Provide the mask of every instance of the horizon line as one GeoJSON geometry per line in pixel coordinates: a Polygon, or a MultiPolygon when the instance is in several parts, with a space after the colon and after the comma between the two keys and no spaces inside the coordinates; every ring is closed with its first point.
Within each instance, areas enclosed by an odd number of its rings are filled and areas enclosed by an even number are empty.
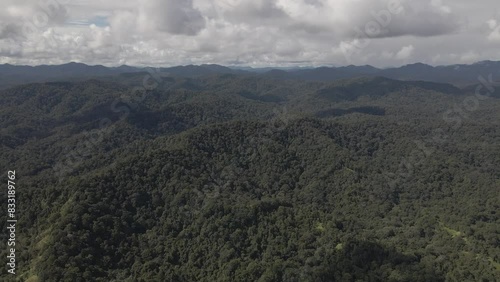
{"type": "Polygon", "coordinates": [[[90,64],[81,62],[71,61],[59,64],[42,64],[36,65],[18,64],[6,63],[0,64],[0,66],[29,67],[42,67],[61,66],[73,64],[83,65],[91,67],[98,67],[113,68],[128,67],[141,69],[152,68],[171,68],[178,67],[199,66],[197,67],[206,66],[217,66],[226,67],[232,69],[256,69],[254,70],[263,69],[307,69],[330,68],[362,67],[371,67],[379,70],[398,68],[414,65],[426,65],[435,68],[440,67],[463,66],[469,66],[484,63],[500,63],[500,61],[490,60],[482,60],[472,63],[466,64],[466,63],[443,65],[435,65],[419,62],[404,64],[397,66],[377,67],[369,64],[361,65],[356,65],[352,64],[348,65],[337,65],[333,64],[327,65],[320,65],[316,66],[312,65],[290,66],[281,66],[273,65],[258,67],[247,65],[233,65],[229,64],[227,65],[215,63],[189,64],[185,64],[165,66],[156,66],[146,65],[142,66],[125,64],[117,65],[90,64]]]}

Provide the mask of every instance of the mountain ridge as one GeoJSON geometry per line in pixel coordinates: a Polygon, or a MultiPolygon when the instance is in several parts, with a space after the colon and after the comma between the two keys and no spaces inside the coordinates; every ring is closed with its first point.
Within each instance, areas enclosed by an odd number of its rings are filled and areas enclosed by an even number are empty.
{"type": "Polygon", "coordinates": [[[123,65],[115,67],[108,67],[101,65],[89,65],[81,63],[72,62],[60,65],[47,65],[31,66],[6,64],[0,65],[0,89],[15,85],[33,82],[40,82],[60,80],[77,80],[118,75],[126,73],[154,72],[167,73],[172,76],[185,77],[198,77],[217,74],[252,75],[267,76],[279,79],[295,79],[311,81],[332,81],[359,77],[372,76],[385,77],[398,80],[424,81],[453,84],[460,87],[464,87],[479,83],[479,76],[500,76],[500,61],[482,61],[471,64],[461,64],[445,66],[433,66],[421,63],[408,64],[400,67],[378,68],[368,65],[357,66],[353,65],[334,67],[325,66],[313,68],[281,68],[277,67],[257,68],[240,68],[215,64],[185,65],[155,68],[123,65]]]}

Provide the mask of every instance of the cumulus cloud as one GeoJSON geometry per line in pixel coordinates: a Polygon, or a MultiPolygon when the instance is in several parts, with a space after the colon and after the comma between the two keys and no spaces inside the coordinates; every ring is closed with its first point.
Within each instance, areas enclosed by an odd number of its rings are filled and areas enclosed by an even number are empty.
{"type": "Polygon", "coordinates": [[[489,21],[484,16],[485,12],[498,5],[496,0],[484,0],[486,5],[478,5],[466,0],[424,0],[420,1],[400,0],[165,0],[83,0],[79,1],[57,0],[3,0],[4,9],[0,10],[0,62],[34,64],[79,61],[93,64],[170,65],[195,63],[243,64],[255,66],[297,64],[309,65],[373,64],[378,66],[393,65],[410,60],[437,63],[487,59],[499,53],[494,47],[500,40],[499,22],[496,18],[489,21]],[[483,27],[482,32],[477,32],[474,25],[483,27]]]}
{"type": "Polygon", "coordinates": [[[309,3],[314,0],[292,1],[280,0],[281,6],[295,21],[314,26],[329,26],[331,31],[336,31],[340,34],[355,37],[366,37],[375,38],[396,37],[409,35],[423,37],[435,36],[454,32],[460,29],[465,23],[464,17],[455,13],[451,7],[445,5],[439,0],[420,1],[400,0],[361,0],[354,1],[346,0],[316,0],[314,5],[309,3]]]}
{"type": "Polygon", "coordinates": [[[66,7],[60,4],[56,1],[52,1],[42,0],[38,1],[32,0],[19,1],[9,0],[4,0],[2,3],[3,8],[0,12],[0,39],[25,40],[28,35],[41,29],[47,29],[61,24],[65,22],[68,15],[66,7]]]}
{"type": "Polygon", "coordinates": [[[435,8],[442,13],[446,14],[450,14],[452,11],[452,9],[448,6],[444,5],[442,0],[431,0],[431,5],[435,8]]]}
{"type": "Polygon", "coordinates": [[[395,37],[411,35],[411,36],[426,37],[441,35],[455,32],[465,25],[465,21],[463,17],[454,13],[450,7],[443,5],[441,1],[437,0],[433,0],[429,2],[423,1],[412,1],[406,0],[404,1],[383,1],[387,3],[397,3],[395,4],[386,4],[386,6],[380,5],[371,9],[370,16],[366,15],[364,27],[365,32],[370,35],[368,31],[370,27],[375,28],[375,33],[372,37],[395,37]]]}
{"type": "Polygon", "coordinates": [[[500,42],[500,23],[495,19],[490,19],[487,23],[489,27],[490,31],[487,38],[488,38],[488,40],[495,42],[500,42]]]}
{"type": "Polygon", "coordinates": [[[411,57],[415,49],[414,46],[410,45],[404,47],[396,54],[396,58],[402,60],[407,59],[411,57]]]}

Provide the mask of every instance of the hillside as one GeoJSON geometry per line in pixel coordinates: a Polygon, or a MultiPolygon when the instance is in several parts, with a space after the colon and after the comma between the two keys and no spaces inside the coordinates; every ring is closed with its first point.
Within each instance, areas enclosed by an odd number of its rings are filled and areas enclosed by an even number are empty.
{"type": "MultiPolygon", "coordinates": [[[[140,93],[131,91],[144,79],[144,72],[121,74],[91,80],[25,84],[0,91],[0,166],[3,172],[16,169],[19,225],[18,279],[26,281],[496,281],[500,279],[500,137],[498,133],[500,100],[496,96],[478,101],[473,109],[467,103],[474,95],[474,88],[458,88],[450,84],[418,81],[401,81],[377,76],[330,81],[284,80],[278,72],[271,76],[237,73],[207,65],[207,72],[196,76],[177,76],[162,72],[157,87],[140,93]]],[[[2,248],[0,255],[5,258],[7,249],[2,248]]],[[[5,192],[0,199],[7,202],[5,192]]],[[[7,221],[5,212],[0,220],[7,221]]]]}

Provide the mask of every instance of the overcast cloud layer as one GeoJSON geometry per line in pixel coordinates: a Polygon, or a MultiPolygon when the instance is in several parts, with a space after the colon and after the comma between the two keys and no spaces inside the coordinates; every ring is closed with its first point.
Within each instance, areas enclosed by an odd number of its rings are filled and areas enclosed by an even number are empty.
{"type": "Polygon", "coordinates": [[[369,64],[380,67],[396,66],[417,62],[422,62],[434,65],[470,63],[482,60],[500,60],[500,2],[493,0],[470,1],[464,0],[220,0],[1,0],[3,8],[0,12],[0,63],[37,65],[66,63],[72,61],[90,64],[152,66],[213,63],[228,65],[255,66],[303,66],[369,64]]]}

